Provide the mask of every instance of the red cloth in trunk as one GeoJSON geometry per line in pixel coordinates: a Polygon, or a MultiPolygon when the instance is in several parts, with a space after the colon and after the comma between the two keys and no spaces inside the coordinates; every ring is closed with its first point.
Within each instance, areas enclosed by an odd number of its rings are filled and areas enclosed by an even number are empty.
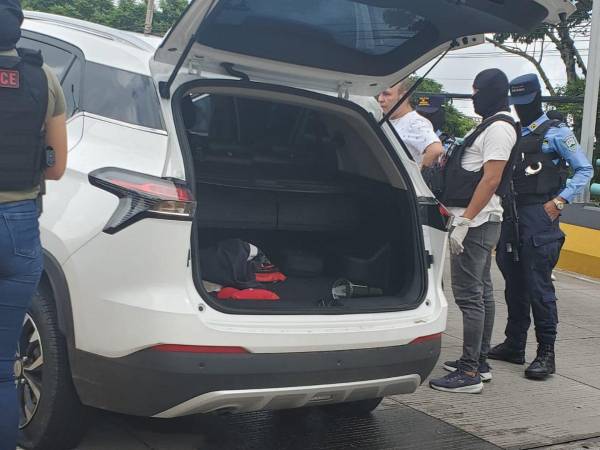
{"type": "Polygon", "coordinates": [[[217,295],[218,298],[224,300],[258,300],[275,301],[281,299],[278,295],[273,292],[263,289],[253,289],[253,288],[241,290],[229,287],[222,288],[217,295]]]}
{"type": "Polygon", "coordinates": [[[256,280],[257,282],[266,283],[270,283],[281,282],[286,281],[287,278],[283,273],[279,272],[273,272],[271,273],[256,273],[256,280]]]}

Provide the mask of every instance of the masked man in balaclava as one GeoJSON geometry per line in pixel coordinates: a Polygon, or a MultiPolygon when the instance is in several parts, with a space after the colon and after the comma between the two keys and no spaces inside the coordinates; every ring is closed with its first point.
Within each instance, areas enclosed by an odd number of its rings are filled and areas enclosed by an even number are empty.
{"type": "Polygon", "coordinates": [[[488,357],[524,365],[527,334],[531,322],[530,315],[533,311],[538,349],[536,358],[525,371],[526,377],[534,379],[544,379],[555,372],[554,344],[556,339],[558,319],[555,290],[551,279],[552,271],[558,260],[564,237],[559,227],[559,217],[564,205],[572,200],[590,180],[593,174],[593,169],[570,129],[559,120],[551,120],[543,113],[539,80],[535,74],[528,74],[513,80],[510,85],[511,99],[521,121],[522,135],[519,145],[513,177],[518,224],[514,228],[507,219],[503,225],[496,258],[506,282],[505,297],[508,308],[508,322],[505,330],[506,340],[491,350],[488,357]],[[569,166],[573,172],[572,183],[566,184],[569,166]],[[520,255],[515,259],[515,251],[520,255]]]}
{"type": "Polygon", "coordinates": [[[463,144],[449,153],[444,168],[444,188],[441,200],[449,209],[454,218],[450,236],[452,290],[455,300],[463,315],[463,352],[460,360],[444,362],[444,368],[451,373],[444,377],[430,381],[430,385],[433,389],[451,392],[478,393],[483,389],[483,381],[490,381],[492,376],[487,360],[495,314],[491,272],[492,251],[498,241],[503,212],[499,193],[505,183],[506,169],[518,139],[518,129],[510,114],[508,98],[509,84],[506,75],[498,69],[489,69],[478,74],[473,85],[473,101],[475,112],[484,119],[479,126],[466,136],[463,144]]]}

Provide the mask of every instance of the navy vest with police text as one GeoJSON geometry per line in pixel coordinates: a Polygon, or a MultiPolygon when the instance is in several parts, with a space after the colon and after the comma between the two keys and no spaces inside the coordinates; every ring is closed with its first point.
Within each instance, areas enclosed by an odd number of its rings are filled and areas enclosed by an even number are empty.
{"type": "Polygon", "coordinates": [[[19,56],[0,56],[0,191],[19,191],[32,189],[39,185],[41,180],[43,155],[45,151],[45,141],[43,129],[48,106],[48,80],[42,67],[43,60],[40,52],[24,49],[18,49],[19,56]]]}

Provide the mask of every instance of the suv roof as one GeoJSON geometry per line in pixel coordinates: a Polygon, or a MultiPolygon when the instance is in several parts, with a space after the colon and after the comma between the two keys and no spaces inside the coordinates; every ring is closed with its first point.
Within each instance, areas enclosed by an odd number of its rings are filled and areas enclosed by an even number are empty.
{"type": "Polygon", "coordinates": [[[150,76],[149,61],[160,42],[160,38],[150,38],[134,33],[119,30],[85,21],[62,16],[38,12],[26,11],[23,30],[40,33],[70,43],[83,51],[87,60],[105,65],[108,63],[113,66],[122,69],[150,76]]]}

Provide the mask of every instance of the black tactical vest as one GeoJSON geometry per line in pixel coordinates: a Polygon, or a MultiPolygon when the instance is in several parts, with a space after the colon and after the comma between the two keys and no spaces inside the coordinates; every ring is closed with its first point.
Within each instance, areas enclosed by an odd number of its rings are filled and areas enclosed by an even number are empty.
{"type": "Polygon", "coordinates": [[[565,161],[556,152],[544,153],[542,149],[546,134],[550,128],[559,126],[561,122],[557,120],[547,120],[526,136],[522,137],[518,149],[515,171],[513,176],[514,188],[518,199],[527,199],[526,203],[544,202],[555,196],[565,187],[568,174],[568,169],[565,161]],[[557,165],[553,160],[559,160],[557,165]]]}
{"type": "MultiPolygon", "coordinates": [[[[511,124],[515,129],[517,136],[517,144],[519,141],[520,131],[519,127],[511,116],[502,114],[493,116],[485,120],[476,128],[474,132],[467,136],[462,144],[450,150],[442,172],[443,176],[443,188],[439,198],[444,205],[452,207],[467,207],[470,202],[477,187],[483,176],[483,168],[478,171],[471,171],[465,170],[462,166],[462,161],[465,150],[473,145],[476,139],[490,126],[494,123],[501,121],[511,124]]],[[[514,163],[517,153],[517,145],[511,150],[511,156],[504,170],[501,183],[496,192],[500,197],[506,196],[510,190],[510,180],[513,173],[514,163]]]]}
{"type": "Polygon", "coordinates": [[[19,56],[0,56],[0,191],[15,191],[31,189],[39,185],[42,171],[42,157],[45,151],[45,140],[43,130],[48,104],[48,80],[42,68],[43,60],[40,52],[23,49],[18,49],[19,56]]]}

